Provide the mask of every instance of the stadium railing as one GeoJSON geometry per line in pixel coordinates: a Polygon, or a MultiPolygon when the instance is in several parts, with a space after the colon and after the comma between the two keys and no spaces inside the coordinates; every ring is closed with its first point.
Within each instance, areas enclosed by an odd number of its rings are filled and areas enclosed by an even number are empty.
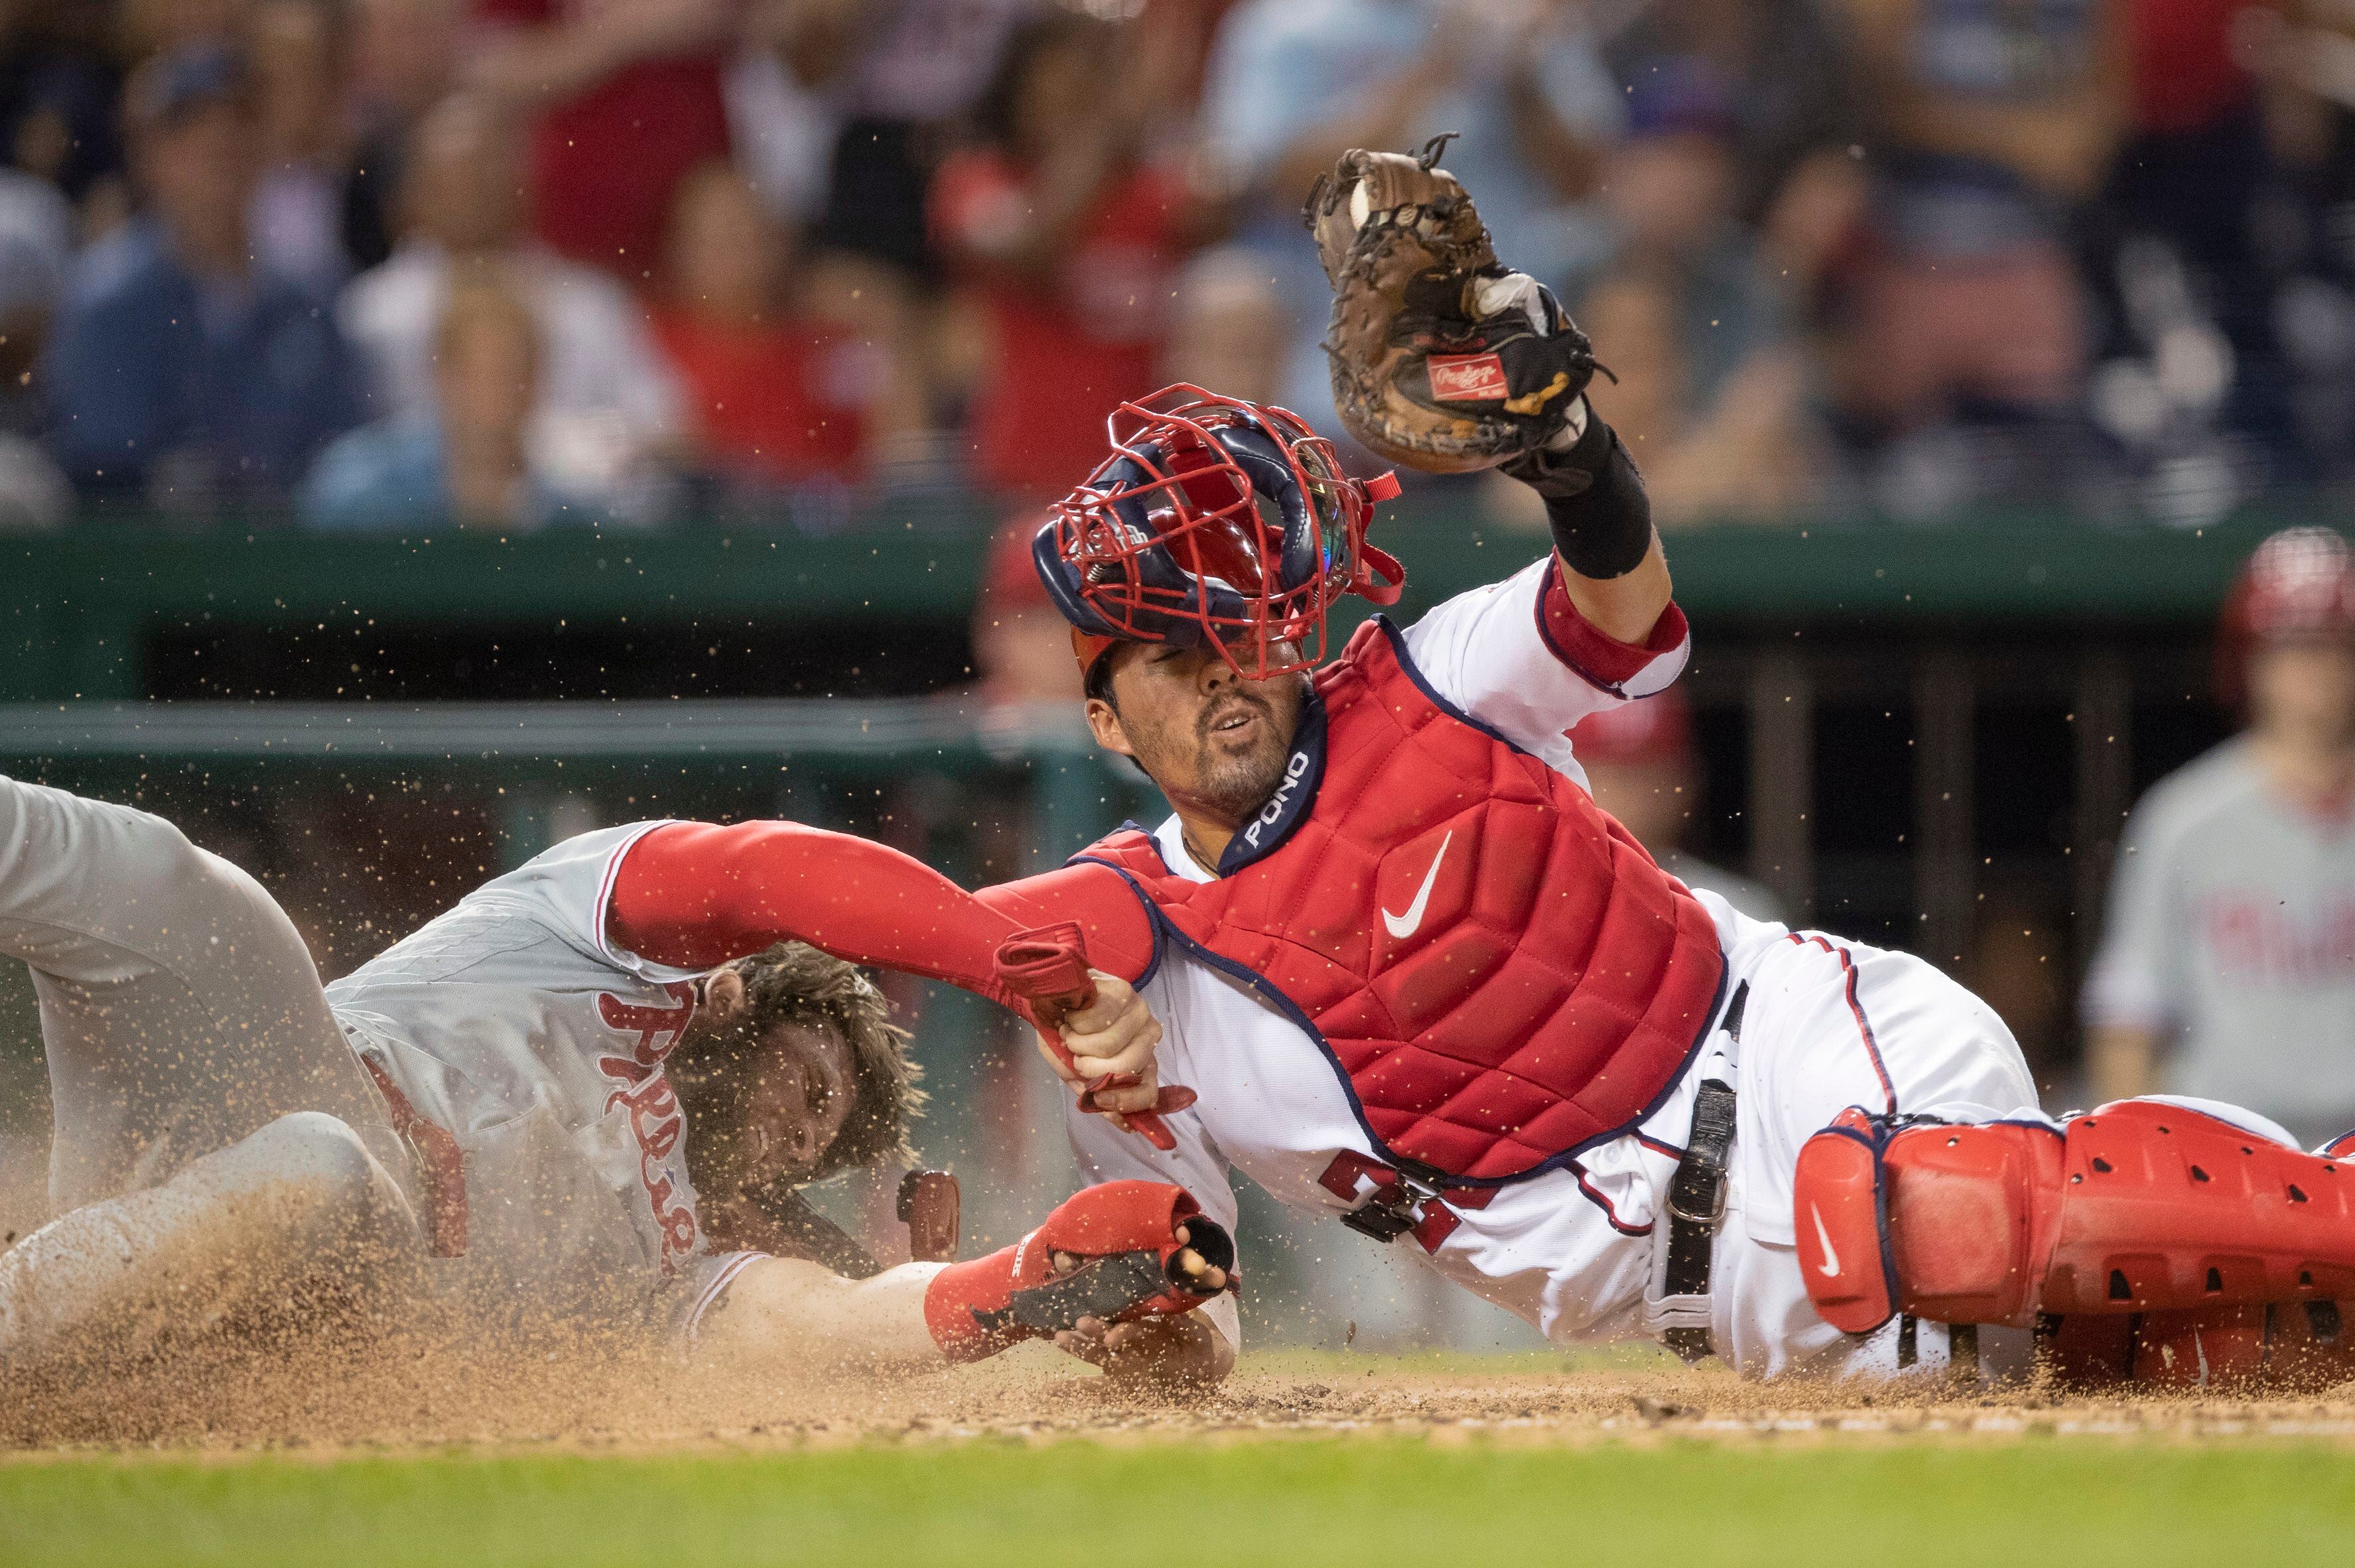
{"type": "MultiPolygon", "coordinates": [[[[689,527],[658,534],[556,530],[530,536],[318,537],[278,528],[182,529],[121,524],[0,539],[0,700],[126,699],[148,694],[144,650],[157,635],[206,625],[488,624],[594,620],[847,622],[881,617],[961,622],[980,585],[986,533],[888,518],[825,538],[753,528],[689,527]]],[[[2251,517],[2200,530],[2093,527],[2058,514],[1987,517],[1939,526],[1729,526],[1678,531],[1668,541],[1680,597],[1699,626],[1758,631],[1828,624],[1931,627],[1941,624],[2183,624],[2211,612],[2238,561],[2276,519],[2251,517]]],[[[1500,526],[1471,508],[1424,505],[1380,524],[1375,536],[1409,563],[1409,610],[1501,576],[1542,549],[1542,534],[1500,526]]]]}

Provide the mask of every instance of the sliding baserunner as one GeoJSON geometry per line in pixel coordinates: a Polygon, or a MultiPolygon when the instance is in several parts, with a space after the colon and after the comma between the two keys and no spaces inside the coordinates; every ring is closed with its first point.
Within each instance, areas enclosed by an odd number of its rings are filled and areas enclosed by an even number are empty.
{"type": "MultiPolygon", "coordinates": [[[[848,957],[958,978],[1019,1006],[989,980],[994,939],[1010,928],[932,873],[880,846],[785,824],[647,823],[581,835],[489,883],[345,979],[324,988],[292,924],[255,880],[152,815],[0,777],[0,949],[33,970],[55,1107],[50,1221],[0,1255],[0,1370],[131,1364],[270,1319],[406,1320],[421,1302],[453,1312],[466,1333],[551,1320],[696,1338],[707,1353],[906,1368],[983,1356],[1023,1338],[1064,1333],[1138,1314],[1187,1310],[1225,1285],[1223,1238],[1168,1184],[1118,1182],[1069,1199],[1021,1245],[971,1263],[914,1263],[854,1280],[798,1256],[781,1215],[797,1184],[901,1154],[916,1094],[901,1034],[848,957]]],[[[1136,1073],[1141,1084],[1099,1092],[1106,1110],[1150,1106],[1153,1019],[1126,986],[1102,976],[1094,1003],[1060,1018],[1060,1035],[1086,1075],[1136,1073]]]]}

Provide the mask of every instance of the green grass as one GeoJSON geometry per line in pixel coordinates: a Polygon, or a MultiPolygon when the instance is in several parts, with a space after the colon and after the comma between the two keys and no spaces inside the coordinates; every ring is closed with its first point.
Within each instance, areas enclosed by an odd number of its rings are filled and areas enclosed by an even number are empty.
{"type": "Polygon", "coordinates": [[[1031,1446],[1002,1442],[656,1456],[439,1453],[408,1457],[60,1460],[0,1466],[0,1563],[73,1565],[502,1564],[891,1565],[895,1568],[1101,1567],[1127,1563],[1443,1567],[1582,1561],[1612,1551],[1646,1563],[2338,1563],[2355,1538],[2355,1454],[2324,1443],[2264,1441],[2212,1445],[2030,1437],[1999,1442],[1606,1443],[1585,1446],[1434,1445],[1413,1438],[1288,1438],[1113,1446],[1077,1441],[1031,1446]]]}

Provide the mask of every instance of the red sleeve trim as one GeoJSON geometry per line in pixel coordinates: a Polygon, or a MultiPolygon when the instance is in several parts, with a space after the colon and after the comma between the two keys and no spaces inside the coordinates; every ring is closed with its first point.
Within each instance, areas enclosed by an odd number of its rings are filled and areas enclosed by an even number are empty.
{"type": "MultiPolygon", "coordinates": [[[[600,879],[600,884],[592,908],[596,923],[595,935],[601,953],[609,959],[617,957],[613,922],[610,917],[613,898],[622,867],[633,848],[648,834],[663,825],[656,824],[631,836],[611,853],[600,879]]],[[[620,952],[634,953],[633,949],[623,947],[620,952]]]]}
{"type": "Polygon", "coordinates": [[[1571,600],[1562,581],[1559,559],[1550,561],[1535,614],[1540,637],[1558,661],[1592,685],[1616,697],[1626,697],[1624,686],[1662,656],[1677,650],[1689,637],[1689,624],[1682,610],[1673,603],[1668,605],[1643,643],[1628,645],[1609,636],[1586,621],[1571,600]]]}
{"type": "Polygon", "coordinates": [[[752,1264],[773,1255],[763,1252],[746,1250],[729,1254],[698,1297],[687,1317],[684,1334],[685,1342],[691,1346],[697,1344],[702,1322],[740,1275],[752,1264]]]}

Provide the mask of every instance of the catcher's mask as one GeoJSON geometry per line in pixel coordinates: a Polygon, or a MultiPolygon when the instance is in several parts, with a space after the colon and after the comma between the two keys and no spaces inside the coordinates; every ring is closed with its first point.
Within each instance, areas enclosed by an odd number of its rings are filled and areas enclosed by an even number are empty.
{"type": "Polygon", "coordinates": [[[1392,474],[1358,481],[1342,474],[1332,444],[1287,410],[1220,396],[1181,383],[1118,408],[1107,420],[1114,453],[1054,510],[1033,541],[1033,560],[1050,598],[1073,628],[1073,641],[1083,672],[1115,641],[1162,643],[1211,649],[1240,674],[1258,678],[1307,668],[1323,658],[1325,615],[1340,595],[1353,591],[1383,606],[1398,600],[1404,574],[1395,559],[1365,541],[1374,505],[1399,493],[1392,474]],[[1289,661],[1276,656],[1275,645],[1289,641],[1301,651],[1289,661]]]}

